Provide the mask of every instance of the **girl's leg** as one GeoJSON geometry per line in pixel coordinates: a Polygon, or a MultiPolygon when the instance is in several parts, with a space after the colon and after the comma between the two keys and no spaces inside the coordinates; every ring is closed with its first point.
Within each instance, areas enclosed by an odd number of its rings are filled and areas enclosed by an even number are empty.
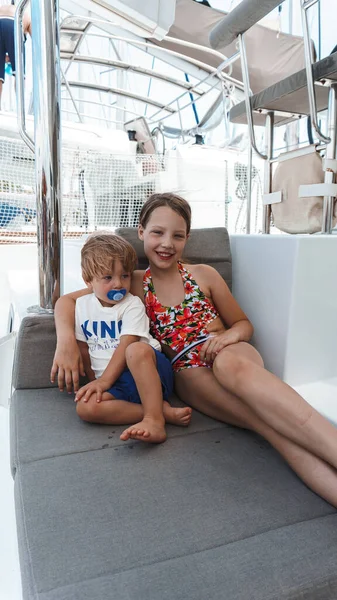
{"type": "Polygon", "coordinates": [[[224,389],[239,397],[245,405],[251,408],[258,417],[283,436],[291,440],[332,465],[337,469],[337,429],[304,400],[296,391],[258,364],[258,353],[253,347],[245,343],[239,343],[228,347],[221,351],[214,362],[213,373],[218,381],[224,389]]]}
{"type": "Polygon", "coordinates": [[[302,480],[314,491],[333,505],[337,507],[337,473],[330,465],[280,434],[258,417],[251,408],[244,404],[242,400],[224,389],[216,379],[211,369],[203,368],[190,368],[176,374],[176,390],[181,399],[196,409],[218,420],[240,427],[255,431],[265,438],[283,457],[302,480]]]}

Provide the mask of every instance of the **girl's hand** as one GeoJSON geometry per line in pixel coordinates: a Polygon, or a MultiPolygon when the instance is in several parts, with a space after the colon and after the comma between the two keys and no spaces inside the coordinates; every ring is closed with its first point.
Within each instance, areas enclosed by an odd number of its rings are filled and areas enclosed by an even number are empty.
{"type": "Polygon", "coordinates": [[[211,337],[202,345],[200,352],[200,356],[201,360],[205,361],[210,363],[214,361],[218,353],[224,348],[230,345],[238,343],[240,340],[240,332],[234,329],[230,329],[222,333],[211,337]]]}
{"type": "Polygon", "coordinates": [[[108,390],[112,386],[108,382],[103,380],[102,378],[98,378],[82,387],[77,393],[75,397],[75,402],[78,402],[79,400],[83,400],[83,402],[88,402],[89,398],[94,394],[96,394],[96,401],[101,403],[103,393],[108,390]]]}
{"type": "Polygon", "coordinates": [[[65,343],[58,342],[53,361],[50,377],[51,382],[54,383],[57,375],[57,380],[60,391],[63,391],[65,385],[68,393],[72,393],[73,388],[76,393],[79,388],[79,376],[85,376],[85,374],[82,357],[75,339],[70,339],[65,343]]]}

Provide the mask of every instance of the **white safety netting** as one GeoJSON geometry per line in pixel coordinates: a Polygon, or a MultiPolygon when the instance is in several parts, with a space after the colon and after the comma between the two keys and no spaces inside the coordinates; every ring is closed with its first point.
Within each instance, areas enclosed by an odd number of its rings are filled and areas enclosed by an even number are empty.
{"type": "MultiPolygon", "coordinates": [[[[171,191],[182,195],[191,203],[193,218],[192,227],[203,227],[226,226],[230,233],[245,231],[247,206],[247,165],[244,154],[227,153],[222,150],[191,147],[171,151],[165,156],[140,154],[120,155],[88,150],[63,148],[62,153],[62,228],[64,237],[75,238],[99,229],[113,229],[117,227],[137,227],[140,208],[146,199],[154,192],[171,191]]],[[[35,194],[35,171],[34,156],[24,143],[16,139],[0,138],[0,243],[36,242],[37,218],[35,194]]],[[[261,180],[259,168],[254,165],[252,181],[252,208],[251,231],[257,233],[261,231],[262,216],[261,195],[261,180]]]]}

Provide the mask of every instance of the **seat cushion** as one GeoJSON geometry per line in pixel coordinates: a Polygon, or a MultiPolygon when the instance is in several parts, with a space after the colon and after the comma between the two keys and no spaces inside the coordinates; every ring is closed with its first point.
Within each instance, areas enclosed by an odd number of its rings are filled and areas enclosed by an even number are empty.
{"type": "MultiPolygon", "coordinates": [[[[306,71],[303,69],[295,73],[252,96],[251,101],[255,125],[264,125],[267,111],[275,111],[284,112],[288,114],[275,115],[275,124],[281,124],[289,120],[292,114],[297,115],[309,115],[310,111],[307,84],[306,71]]],[[[337,80],[337,52],[319,61],[313,65],[313,73],[314,81],[337,80]]],[[[315,92],[318,112],[324,110],[328,107],[329,86],[315,85],[315,92]]],[[[247,120],[245,102],[241,102],[230,109],[230,120],[235,123],[246,124],[247,120]]]]}
{"type": "Polygon", "coordinates": [[[200,600],[221,598],[251,600],[302,598],[301,589],[324,590],[324,594],[306,597],[333,599],[332,590],[336,591],[337,516],[335,510],[306,487],[267,443],[249,432],[229,427],[221,427],[204,431],[182,431],[182,435],[170,436],[165,444],[157,446],[131,442],[84,452],[79,452],[21,463],[16,473],[15,486],[22,573],[26,599],[64,600],[114,598],[131,600],[173,598],[200,600]]]}
{"type": "MultiPolygon", "coordinates": [[[[20,464],[51,458],[60,455],[73,454],[123,445],[119,437],[125,426],[117,426],[93,424],[82,421],[77,415],[73,394],[61,393],[58,389],[16,390],[11,399],[10,421],[11,425],[11,467],[14,475],[20,464]]],[[[187,429],[168,425],[167,430],[169,437],[181,436],[186,434],[191,435],[199,431],[228,427],[194,410],[191,424],[187,429]]],[[[176,396],[172,396],[169,401],[176,406],[185,406],[176,396]]]]}

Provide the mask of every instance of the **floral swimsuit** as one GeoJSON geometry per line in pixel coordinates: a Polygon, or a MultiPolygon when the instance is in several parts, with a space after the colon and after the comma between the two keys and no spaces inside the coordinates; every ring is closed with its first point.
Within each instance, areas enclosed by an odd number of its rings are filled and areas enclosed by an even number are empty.
{"type": "Polygon", "coordinates": [[[157,300],[149,266],[145,272],[143,280],[144,294],[146,312],[149,318],[151,334],[161,343],[168,346],[178,353],[172,361],[173,371],[179,371],[186,368],[201,367],[211,367],[210,363],[203,362],[199,357],[200,347],[210,335],[206,326],[219,316],[217,309],[201,290],[189,271],[178,261],[178,268],[184,284],[185,296],[183,303],[173,307],[165,307],[157,300]]]}

